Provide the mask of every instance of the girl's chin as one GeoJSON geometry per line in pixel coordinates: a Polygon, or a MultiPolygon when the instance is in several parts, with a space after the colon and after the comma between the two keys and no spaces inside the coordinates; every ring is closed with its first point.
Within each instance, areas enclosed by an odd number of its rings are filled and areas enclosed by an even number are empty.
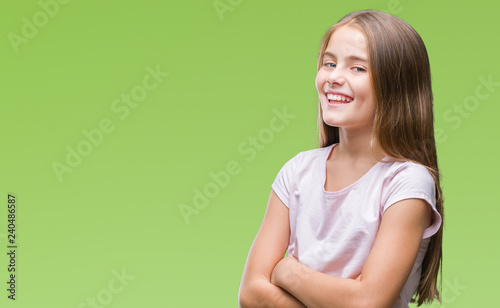
{"type": "Polygon", "coordinates": [[[323,118],[323,122],[327,125],[333,127],[340,127],[342,126],[340,122],[339,121],[335,121],[330,119],[327,119],[323,118]]]}
{"type": "Polygon", "coordinates": [[[342,122],[338,115],[334,115],[330,113],[332,112],[326,112],[328,113],[323,113],[323,122],[328,125],[331,126],[337,127],[342,126],[342,122]]]}

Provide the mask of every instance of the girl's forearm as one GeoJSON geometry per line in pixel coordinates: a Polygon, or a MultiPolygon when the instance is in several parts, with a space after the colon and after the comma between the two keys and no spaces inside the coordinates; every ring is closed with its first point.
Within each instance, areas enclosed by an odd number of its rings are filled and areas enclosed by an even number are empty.
{"type": "Polygon", "coordinates": [[[287,308],[307,308],[300,301],[288,292],[264,279],[263,279],[258,281],[254,281],[252,285],[242,289],[240,292],[239,301],[239,308],[262,308],[266,307],[287,308]]]}
{"type": "Polygon", "coordinates": [[[364,307],[361,289],[361,285],[360,281],[349,279],[334,277],[311,269],[306,266],[301,264],[293,258],[285,258],[276,266],[271,278],[272,283],[282,288],[291,294],[307,307],[364,307]]]}

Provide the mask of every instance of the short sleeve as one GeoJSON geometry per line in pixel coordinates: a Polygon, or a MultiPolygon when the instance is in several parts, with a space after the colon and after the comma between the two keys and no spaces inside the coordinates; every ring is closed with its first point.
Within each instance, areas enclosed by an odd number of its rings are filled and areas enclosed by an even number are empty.
{"type": "Polygon", "coordinates": [[[277,175],[272,185],[272,189],[283,203],[289,208],[290,192],[291,194],[292,188],[291,189],[296,169],[300,159],[301,152],[294,157],[287,162],[285,164],[280,170],[277,175]]]}
{"type": "Polygon", "coordinates": [[[441,216],[436,208],[435,187],[435,182],[428,170],[424,166],[410,162],[405,162],[399,166],[391,177],[387,179],[384,183],[382,198],[382,212],[385,212],[390,206],[399,201],[413,198],[425,200],[432,207],[433,215],[432,223],[423,233],[423,239],[427,238],[433,235],[439,230],[441,223],[441,216]]]}

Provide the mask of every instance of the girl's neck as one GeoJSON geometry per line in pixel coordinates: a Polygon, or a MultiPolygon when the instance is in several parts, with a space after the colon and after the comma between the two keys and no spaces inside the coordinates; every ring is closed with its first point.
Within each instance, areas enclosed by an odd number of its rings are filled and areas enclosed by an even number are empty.
{"type": "Polygon", "coordinates": [[[339,128],[339,144],[335,148],[335,159],[354,161],[367,160],[381,160],[384,156],[382,152],[377,145],[372,145],[371,142],[372,130],[364,131],[348,131],[343,128],[339,128]]]}

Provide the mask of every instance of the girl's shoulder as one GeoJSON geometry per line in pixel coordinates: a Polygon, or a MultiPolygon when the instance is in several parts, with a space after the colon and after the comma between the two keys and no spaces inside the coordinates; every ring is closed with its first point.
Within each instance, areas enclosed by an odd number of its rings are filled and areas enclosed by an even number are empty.
{"type": "Polygon", "coordinates": [[[393,176],[401,172],[425,174],[430,174],[427,168],[423,165],[419,163],[408,160],[393,160],[387,157],[382,160],[390,165],[388,169],[388,174],[393,176]]]}
{"type": "Polygon", "coordinates": [[[384,181],[384,184],[387,185],[390,183],[406,183],[406,186],[413,182],[413,185],[421,186],[429,185],[433,187],[435,183],[434,179],[431,173],[426,166],[412,161],[396,161],[388,159],[384,161],[388,163],[383,177],[384,181]]]}

